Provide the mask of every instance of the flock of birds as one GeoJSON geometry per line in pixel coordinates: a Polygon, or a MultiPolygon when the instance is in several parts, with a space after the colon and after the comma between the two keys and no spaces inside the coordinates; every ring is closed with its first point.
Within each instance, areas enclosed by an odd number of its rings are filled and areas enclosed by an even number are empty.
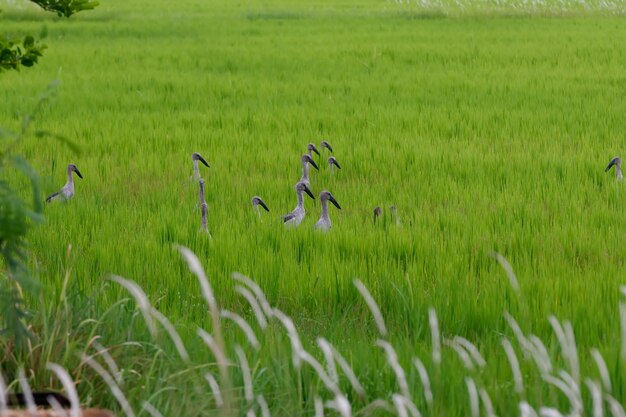
{"type": "MultiPolygon", "coordinates": [[[[304,205],[304,192],[313,200],[316,200],[310,188],[309,165],[319,170],[318,166],[313,157],[313,152],[321,157],[321,153],[313,143],[308,143],[307,152],[301,156],[302,176],[295,185],[297,200],[296,207],[290,212],[282,216],[283,221],[286,226],[296,227],[300,225],[305,218],[306,212],[304,205]]],[[[207,218],[208,206],[205,200],[204,181],[200,174],[199,163],[210,167],[206,160],[198,152],[192,153],[193,171],[192,179],[199,183],[199,201],[202,213],[201,224],[203,229],[207,230],[207,218]]],[[[82,179],[82,175],[75,164],[68,164],[67,169],[67,181],[61,189],[46,198],[46,202],[59,201],[67,201],[73,197],[75,190],[73,179],[73,172],[82,179]]],[[[328,209],[328,202],[332,203],[337,209],[341,209],[341,207],[330,191],[325,190],[320,193],[320,198],[322,210],[319,220],[315,223],[314,228],[325,231],[329,230],[332,226],[328,209]]],[[[621,169],[621,158],[617,156],[611,159],[604,172],[608,172],[614,166],[618,182],[624,178],[621,169]]],[[[252,206],[258,216],[261,216],[259,206],[268,212],[270,211],[267,205],[259,195],[252,197],[252,206]]],[[[334,168],[342,169],[336,158],[331,155],[326,159],[331,173],[334,168]]],[[[374,210],[373,220],[375,224],[378,217],[382,216],[382,208],[378,205],[374,210]]],[[[321,148],[333,153],[333,149],[329,142],[324,140],[320,143],[321,148]]],[[[391,205],[390,209],[397,226],[399,223],[395,206],[391,205]]]]}
{"type": "MultiPolygon", "coordinates": [[[[297,205],[291,212],[286,214],[282,217],[283,221],[286,226],[297,227],[303,220],[306,214],[304,206],[304,192],[313,200],[316,200],[310,188],[309,170],[309,166],[312,166],[319,171],[319,167],[313,158],[313,152],[320,156],[322,155],[314,144],[310,143],[307,147],[307,153],[301,156],[302,174],[300,180],[296,183],[295,188],[297,199],[297,205]]],[[[336,208],[341,209],[339,203],[329,191],[325,190],[320,193],[320,199],[322,207],[322,212],[320,218],[314,227],[321,230],[325,231],[329,230],[332,226],[328,210],[328,204],[329,200],[336,208]]],[[[204,181],[200,176],[198,163],[200,162],[209,168],[207,161],[197,152],[192,155],[194,170],[193,180],[198,181],[200,190],[200,203],[202,210],[202,228],[206,230],[207,228],[206,220],[207,206],[204,196],[204,181]]],[[[268,212],[270,211],[267,205],[261,197],[256,195],[251,200],[253,208],[259,217],[261,215],[259,207],[261,207],[268,212]]],[[[334,167],[341,169],[340,164],[334,156],[330,156],[327,160],[331,172],[334,167]]],[[[326,141],[322,141],[320,147],[329,151],[333,152],[332,146],[326,141]]]]}
{"type": "MultiPolygon", "coordinates": [[[[321,153],[313,143],[309,143],[307,147],[307,153],[301,156],[302,176],[295,186],[297,205],[292,211],[282,216],[285,226],[298,227],[305,217],[306,213],[303,194],[306,193],[311,199],[316,200],[310,188],[309,165],[319,170],[318,166],[313,157],[313,152],[321,157],[321,153]]],[[[204,180],[200,174],[199,163],[211,167],[199,152],[192,153],[193,173],[192,179],[199,184],[199,202],[202,214],[201,223],[203,229],[207,231],[207,218],[208,206],[205,199],[204,180]]],[[[66,201],[72,198],[75,190],[73,178],[73,172],[82,179],[82,175],[75,164],[68,164],[67,169],[67,182],[61,189],[46,198],[46,202],[59,201],[66,201]]],[[[321,216],[314,226],[315,229],[326,231],[332,227],[328,209],[328,202],[332,203],[336,208],[341,209],[340,205],[330,191],[324,190],[319,195],[322,208],[321,216]]],[[[260,216],[259,206],[269,212],[269,208],[260,196],[253,196],[252,205],[258,216],[260,216]]],[[[331,155],[326,159],[331,172],[336,168],[341,170],[341,166],[335,157],[331,155]]],[[[328,141],[322,141],[320,147],[333,153],[333,149],[328,141]]],[[[378,206],[375,210],[375,220],[377,216],[376,212],[382,210],[378,206]]]]}

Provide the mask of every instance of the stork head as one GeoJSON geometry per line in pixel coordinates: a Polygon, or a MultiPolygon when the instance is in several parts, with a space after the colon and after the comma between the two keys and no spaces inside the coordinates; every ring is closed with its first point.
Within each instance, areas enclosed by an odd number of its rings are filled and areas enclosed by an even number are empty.
{"type": "Polygon", "coordinates": [[[326,191],[322,191],[320,195],[320,200],[323,201],[330,201],[333,205],[339,209],[341,209],[340,205],[339,204],[330,192],[325,190],[326,191]]]}
{"type": "Polygon", "coordinates": [[[303,182],[298,182],[295,187],[297,192],[299,193],[304,192],[312,199],[315,200],[314,196],[308,186],[303,182]]]}
{"type": "Polygon", "coordinates": [[[315,169],[319,170],[318,166],[312,158],[312,157],[307,154],[304,154],[301,158],[302,163],[304,164],[308,163],[312,165],[315,169]]]}
{"type": "Polygon", "coordinates": [[[307,146],[307,150],[309,153],[314,152],[318,155],[320,155],[320,154],[317,148],[313,143],[309,143],[307,146]]]}
{"type": "Polygon", "coordinates": [[[206,161],[199,153],[195,152],[192,155],[192,161],[199,161],[207,167],[210,167],[208,163],[206,161]]]}
{"type": "Polygon", "coordinates": [[[68,167],[68,171],[71,172],[75,172],[79,178],[83,179],[82,175],[75,164],[69,164],[68,167]]]}
{"type": "Polygon", "coordinates": [[[270,211],[269,209],[262,199],[258,196],[254,196],[252,199],[252,203],[253,207],[257,207],[259,205],[265,209],[268,213],[270,211]]]}
{"type": "Polygon", "coordinates": [[[341,167],[340,165],[334,156],[330,156],[327,161],[330,168],[332,168],[333,165],[337,167],[339,169],[341,169],[341,167]]]}

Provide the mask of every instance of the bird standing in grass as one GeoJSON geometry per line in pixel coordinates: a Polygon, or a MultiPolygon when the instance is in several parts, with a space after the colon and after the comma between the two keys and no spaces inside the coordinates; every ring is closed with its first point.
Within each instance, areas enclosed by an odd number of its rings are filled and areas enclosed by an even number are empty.
{"type": "Polygon", "coordinates": [[[324,140],[323,142],[322,140],[320,147],[323,148],[327,148],[332,154],[333,152],[333,150],[331,146],[328,141],[324,140]]]}
{"type": "Polygon", "coordinates": [[[333,166],[335,166],[339,169],[342,169],[337,160],[334,156],[330,156],[327,161],[329,166],[330,171],[333,172],[333,166]]]}
{"type": "Polygon", "coordinates": [[[605,173],[609,171],[611,167],[615,166],[616,176],[617,180],[620,181],[623,179],[623,175],[621,169],[621,158],[619,157],[614,157],[610,162],[607,167],[606,166],[605,173]]]}
{"type": "Polygon", "coordinates": [[[318,221],[313,228],[325,231],[329,230],[332,226],[329,216],[328,211],[328,201],[330,201],[333,205],[339,209],[342,209],[338,203],[333,196],[329,191],[321,191],[320,198],[322,209],[321,217],[318,221]]]}
{"type": "Polygon", "coordinates": [[[269,209],[263,200],[258,196],[254,196],[252,199],[252,205],[254,209],[259,217],[260,219],[261,213],[260,215],[259,205],[265,209],[268,213],[270,211],[269,209]]]}
{"type": "Polygon", "coordinates": [[[200,178],[199,181],[199,199],[201,206],[201,225],[203,230],[208,232],[207,219],[208,206],[205,200],[204,185],[205,184],[204,179],[200,178]]]}
{"type": "Polygon", "coordinates": [[[298,200],[296,208],[289,213],[283,216],[283,221],[285,225],[292,226],[297,226],[301,223],[305,216],[305,213],[303,197],[303,191],[312,198],[311,199],[315,200],[315,199],[307,184],[301,181],[296,184],[295,188],[298,200]]]}
{"type": "Polygon", "coordinates": [[[67,180],[66,184],[62,188],[62,189],[50,195],[46,198],[46,202],[49,203],[53,201],[66,201],[72,198],[74,194],[74,185],[72,173],[75,172],[79,178],[83,178],[81,174],[75,164],[69,164],[67,167],[67,180]]]}
{"type": "Polygon", "coordinates": [[[312,143],[309,143],[307,146],[308,155],[311,157],[313,156],[311,152],[315,152],[319,157],[320,155],[320,153],[316,146],[312,143]]]}
{"type": "Polygon", "coordinates": [[[400,226],[400,223],[397,212],[397,209],[395,205],[391,205],[390,208],[391,213],[393,218],[394,218],[396,226],[400,226]]]}
{"type": "Polygon", "coordinates": [[[305,154],[301,157],[302,169],[302,175],[299,181],[300,182],[304,183],[307,187],[307,189],[310,185],[309,178],[309,169],[308,165],[310,164],[317,170],[319,170],[318,166],[312,158],[312,157],[307,154],[305,154]]]}
{"type": "Polygon", "coordinates": [[[382,214],[382,208],[379,206],[378,206],[374,208],[373,213],[373,219],[374,225],[376,222],[378,217],[379,218],[382,214]]]}
{"type": "Polygon", "coordinates": [[[204,165],[207,167],[210,167],[208,163],[206,161],[199,153],[195,152],[192,155],[193,166],[194,170],[193,177],[192,177],[194,181],[198,181],[201,177],[199,170],[198,161],[199,161],[204,165]]]}

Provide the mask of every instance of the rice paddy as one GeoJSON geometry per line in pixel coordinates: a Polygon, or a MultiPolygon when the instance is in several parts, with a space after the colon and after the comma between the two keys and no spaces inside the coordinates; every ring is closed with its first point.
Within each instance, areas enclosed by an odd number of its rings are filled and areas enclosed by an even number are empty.
{"type": "Polygon", "coordinates": [[[0,126],[15,130],[54,78],[62,82],[35,122],[37,128],[66,136],[81,147],[80,154],[56,141],[32,137],[18,147],[41,175],[45,195],[62,188],[67,163],[75,163],[85,179],[75,179],[75,196],[67,203],[45,205],[45,221],[30,232],[30,256],[42,288],[28,295],[38,338],[30,355],[3,355],[5,374],[23,363],[33,388],[61,388],[44,366],[48,360],[68,368],[83,404],[109,407],[125,415],[107,386],[79,355],[94,353],[93,337],[110,351],[123,376],[122,389],[137,415],[146,400],[164,415],[245,415],[252,403],[258,416],[264,400],[273,416],[319,415],[319,399],[329,414],[346,415],[338,396],[306,362],[300,369],[293,364],[294,338],[287,336],[279,313],[264,331],[231,275],[235,270],[257,281],[271,305],[292,319],[306,350],[326,364],[315,339],[323,336],[346,358],[363,387],[363,396],[344,375],[336,389],[347,396],[353,415],[366,415],[379,398],[396,411],[378,409],[373,415],[402,414],[399,404],[408,399],[425,415],[478,415],[491,415],[483,393],[489,393],[496,415],[524,415],[524,406],[592,414],[595,398],[587,387],[601,387],[606,415],[611,414],[611,398],[626,402],[619,305],[625,270],[626,189],[605,166],[625,149],[626,28],[619,2],[447,2],[330,1],[198,2],[187,0],[165,4],[113,0],[63,21],[18,2],[0,2],[0,31],[15,34],[48,32],[46,54],[35,68],[0,75],[0,126]],[[219,408],[205,374],[210,371],[224,385],[224,371],[197,332],[198,327],[213,335],[216,319],[208,311],[201,287],[176,247],[189,247],[203,265],[220,307],[243,316],[260,339],[258,351],[227,312],[221,323],[229,358],[241,365],[240,343],[248,358],[255,399],[248,400],[245,366],[231,366],[231,414],[219,408]],[[281,216],[296,207],[295,189],[307,143],[328,140],[342,169],[329,170],[324,149],[309,177],[316,202],[305,196],[306,217],[298,228],[284,229],[281,216]],[[155,337],[126,288],[110,280],[110,273],[138,283],[153,306],[175,326],[188,353],[188,361],[162,329],[155,337]],[[199,151],[211,167],[199,166],[204,179],[210,237],[200,229],[201,210],[190,157],[199,151]],[[329,207],[333,228],[326,234],[312,229],[320,214],[320,191],[329,190],[342,208],[329,207]],[[384,337],[354,281],[357,277],[379,306],[388,336],[384,337]],[[516,319],[526,338],[533,334],[545,344],[545,356],[529,348],[504,313],[516,319]],[[437,322],[443,343],[441,364],[433,359],[432,320],[437,322]],[[580,410],[550,376],[579,389],[580,410]],[[431,379],[433,400],[427,400],[423,375],[412,358],[419,357],[431,379]],[[611,385],[608,389],[594,358],[594,347],[605,359],[611,385]],[[259,194],[271,211],[256,214],[250,200],[259,194]],[[521,393],[511,365],[511,348],[520,361],[521,393]],[[520,289],[516,291],[499,260],[511,263],[520,289]],[[389,346],[396,351],[409,388],[403,387],[389,346]],[[479,348],[486,365],[475,357],[458,335],[479,348]],[[567,338],[560,340],[550,315],[559,319],[567,338]],[[383,208],[380,219],[373,221],[376,206],[383,208]]]}

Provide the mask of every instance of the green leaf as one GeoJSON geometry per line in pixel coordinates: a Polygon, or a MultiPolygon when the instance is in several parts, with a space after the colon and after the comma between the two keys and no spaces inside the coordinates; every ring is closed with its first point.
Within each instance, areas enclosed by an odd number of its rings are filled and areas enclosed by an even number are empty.
{"type": "Polygon", "coordinates": [[[42,213],[42,203],[39,180],[39,176],[37,174],[27,161],[23,157],[19,156],[13,156],[10,160],[11,165],[12,165],[28,178],[30,179],[33,193],[33,208],[36,213],[42,213]]]}
{"type": "Polygon", "coordinates": [[[23,46],[28,49],[33,48],[35,45],[35,40],[33,36],[29,35],[28,35],[24,38],[23,42],[23,46]]]}
{"type": "Polygon", "coordinates": [[[75,143],[73,141],[62,135],[42,130],[35,131],[35,136],[39,138],[49,137],[57,140],[62,143],[66,145],[74,152],[79,155],[81,154],[81,148],[75,143]]]}

